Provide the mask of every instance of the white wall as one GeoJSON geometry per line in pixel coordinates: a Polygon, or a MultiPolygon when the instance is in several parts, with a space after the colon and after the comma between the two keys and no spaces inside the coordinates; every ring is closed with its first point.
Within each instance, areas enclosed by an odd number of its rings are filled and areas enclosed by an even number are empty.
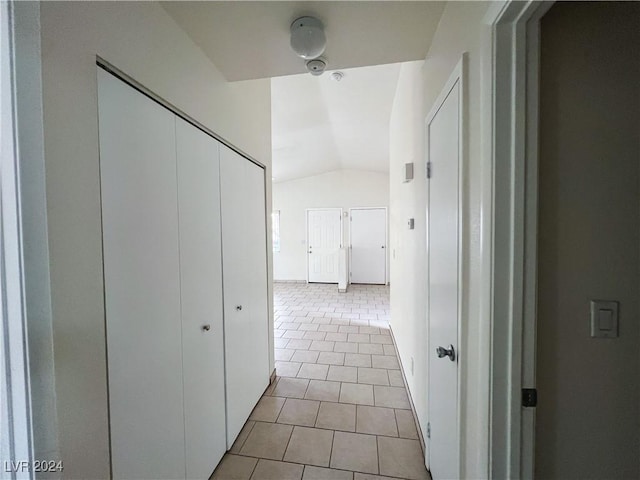
{"type": "Polygon", "coordinates": [[[539,403],[536,412],[536,441],[535,472],[537,478],[640,478],[640,309],[638,293],[640,289],[640,61],[636,46],[640,45],[640,4],[633,2],[559,2],[541,20],[538,306],[537,357],[536,377],[539,403]],[[590,299],[616,300],[620,302],[619,339],[590,338],[590,299]]]}
{"type": "MultiPolygon", "coordinates": [[[[98,146],[96,54],[100,56],[229,141],[267,165],[267,178],[271,177],[270,86],[269,79],[228,84],[217,69],[156,2],[41,2],[41,21],[45,157],[50,252],[55,370],[60,449],[65,468],[64,476],[70,478],[106,478],[110,476],[105,345],[98,146]]],[[[270,182],[267,182],[267,201],[270,206],[270,182]]]]}
{"type": "Polygon", "coordinates": [[[488,477],[489,347],[490,325],[488,264],[490,247],[490,232],[486,230],[487,219],[481,217],[482,207],[491,203],[491,152],[486,141],[491,111],[487,97],[491,69],[491,29],[483,22],[490,3],[482,2],[452,2],[447,4],[423,66],[421,62],[406,64],[402,67],[392,113],[390,163],[391,247],[392,252],[391,269],[391,311],[392,327],[412,397],[424,433],[427,419],[427,372],[426,265],[426,190],[424,148],[424,120],[463,53],[467,52],[466,94],[468,99],[464,145],[466,156],[463,160],[463,232],[462,321],[463,335],[460,351],[462,409],[460,421],[462,426],[461,457],[463,478],[484,478],[488,477]],[[416,180],[403,185],[400,177],[401,165],[409,160],[415,162],[416,180]],[[415,230],[409,230],[404,226],[409,217],[415,218],[415,230]],[[412,356],[414,360],[414,375],[409,370],[412,356]]]}
{"type": "MultiPolygon", "coordinates": [[[[273,210],[280,210],[280,224],[281,246],[280,252],[274,252],[274,280],[307,280],[306,217],[306,208],[342,207],[344,212],[353,207],[389,207],[389,176],[383,173],[358,170],[338,170],[329,173],[273,184],[273,210]]],[[[348,219],[344,217],[343,226],[343,245],[348,241],[349,224],[348,219]]],[[[389,268],[387,268],[387,280],[389,277],[389,268]]]]}

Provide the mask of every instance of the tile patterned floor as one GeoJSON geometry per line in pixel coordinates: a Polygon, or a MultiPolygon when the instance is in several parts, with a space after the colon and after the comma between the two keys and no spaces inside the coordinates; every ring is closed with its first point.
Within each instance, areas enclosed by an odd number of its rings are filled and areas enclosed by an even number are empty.
{"type": "Polygon", "coordinates": [[[274,287],[276,380],[265,392],[232,448],[225,456],[211,478],[218,480],[323,480],[428,479],[413,417],[389,329],[389,292],[386,286],[351,286],[346,294],[339,294],[335,285],[276,283],[274,287]]]}

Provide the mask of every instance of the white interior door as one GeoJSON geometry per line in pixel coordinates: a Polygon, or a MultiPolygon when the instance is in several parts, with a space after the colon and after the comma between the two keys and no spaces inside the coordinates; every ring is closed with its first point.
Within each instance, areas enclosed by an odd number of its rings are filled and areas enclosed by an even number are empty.
{"type": "Polygon", "coordinates": [[[264,171],[224,145],[220,145],[220,166],[224,281],[224,307],[227,423],[227,447],[231,447],[241,429],[269,383],[268,318],[266,258],[266,223],[264,171]]]}
{"type": "Polygon", "coordinates": [[[307,210],[307,223],[308,233],[307,237],[308,277],[308,282],[327,283],[338,283],[339,252],[342,242],[342,209],[335,208],[331,209],[307,210]]]}
{"type": "Polygon", "coordinates": [[[459,478],[458,373],[458,329],[459,307],[459,264],[460,232],[459,228],[460,102],[460,76],[449,82],[427,123],[428,159],[431,163],[432,178],[429,182],[427,245],[429,266],[428,270],[429,374],[428,390],[430,431],[429,448],[429,467],[434,480],[459,478]]]}
{"type": "Polygon", "coordinates": [[[100,158],[106,323],[108,359],[111,453],[114,478],[183,478],[185,474],[185,440],[183,411],[182,358],[181,334],[179,244],[176,169],[175,119],[173,114],[103,70],[98,68],[99,96],[100,158]]]}
{"type": "Polygon", "coordinates": [[[361,208],[350,210],[350,283],[371,284],[386,284],[387,221],[385,208],[361,208]]]}
{"type": "Polygon", "coordinates": [[[176,116],[177,166],[179,213],[181,296],[184,393],[184,406],[186,469],[187,478],[208,478],[226,451],[224,361],[222,292],[222,275],[219,177],[219,142],[176,116]]]}

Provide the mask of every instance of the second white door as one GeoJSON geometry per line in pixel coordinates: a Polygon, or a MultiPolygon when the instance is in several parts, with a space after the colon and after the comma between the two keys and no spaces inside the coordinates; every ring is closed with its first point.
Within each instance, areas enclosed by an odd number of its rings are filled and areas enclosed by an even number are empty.
{"type": "Polygon", "coordinates": [[[350,210],[350,283],[369,284],[386,284],[386,238],[387,224],[385,208],[359,208],[350,210]]]}
{"type": "Polygon", "coordinates": [[[339,252],[342,242],[342,209],[338,208],[307,210],[307,223],[308,233],[307,237],[308,279],[310,283],[338,283],[339,252]]]}

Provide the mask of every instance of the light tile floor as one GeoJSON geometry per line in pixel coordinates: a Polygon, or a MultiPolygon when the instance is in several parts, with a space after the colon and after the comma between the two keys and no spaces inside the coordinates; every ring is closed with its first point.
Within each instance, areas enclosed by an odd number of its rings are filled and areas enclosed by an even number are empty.
{"type": "Polygon", "coordinates": [[[211,478],[218,480],[323,480],[428,479],[414,421],[394,346],[389,331],[389,287],[352,285],[347,293],[339,294],[335,285],[276,283],[274,287],[276,380],[265,392],[232,448],[225,456],[211,478]]]}

